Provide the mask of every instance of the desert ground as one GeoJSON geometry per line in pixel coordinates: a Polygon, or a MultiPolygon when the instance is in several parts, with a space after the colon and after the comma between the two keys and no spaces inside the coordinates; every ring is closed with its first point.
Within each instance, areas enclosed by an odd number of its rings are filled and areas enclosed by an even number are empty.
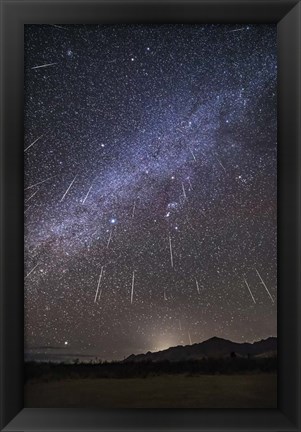
{"type": "Polygon", "coordinates": [[[87,378],[52,380],[44,381],[33,379],[28,381],[25,386],[25,407],[67,407],[74,408],[78,407],[117,408],[277,408],[277,373],[256,373],[255,374],[227,375],[203,375],[199,376],[175,375],[166,375],[142,378],[87,378]]]}

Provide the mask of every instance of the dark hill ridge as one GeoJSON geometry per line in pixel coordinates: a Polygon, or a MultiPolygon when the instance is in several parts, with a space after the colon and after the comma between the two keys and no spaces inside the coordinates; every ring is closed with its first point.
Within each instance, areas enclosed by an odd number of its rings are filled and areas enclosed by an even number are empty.
{"type": "Polygon", "coordinates": [[[238,343],[217,337],[213,337],[201,343],[197,343],[192,345],[180,346],[172,347],[162,351],[154,352],[148,352],[145,354],[131,355],[123,361],[128,362],[150,361],[157,362],[167,360],[171,362],[202,359],[208,357],[227,357],[234,353],[238,356],[246,357],[251,356],[261,356],[259,357],[276,355],[277,351],[277,337],[272,337],[252,343],[238,343]]]}

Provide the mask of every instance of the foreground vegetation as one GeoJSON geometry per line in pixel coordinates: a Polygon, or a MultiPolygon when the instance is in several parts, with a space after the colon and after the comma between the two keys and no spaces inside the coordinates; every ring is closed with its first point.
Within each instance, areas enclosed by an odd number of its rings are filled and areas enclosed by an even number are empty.
{"type": "Polygon", "coordinates": [[[66,378],[74,379],[79,378],[142,378],[165,375],[173,375],[184,374],[193,376],[202,375],[210,375],[221,374],[225,375],[234,374],[275,373],[277,369],[277,357],[263,358],[253,358],[231,357],[229,358],[206,358],[199,360],[191,360],[176,362],[163,361],[161,362],[125,362],[83,363],[66,364],[64,363],[40,363],[30,362],[25,364],[25,380],[36,379],[45,381],[52,380],[60,380],[66,378]]]}

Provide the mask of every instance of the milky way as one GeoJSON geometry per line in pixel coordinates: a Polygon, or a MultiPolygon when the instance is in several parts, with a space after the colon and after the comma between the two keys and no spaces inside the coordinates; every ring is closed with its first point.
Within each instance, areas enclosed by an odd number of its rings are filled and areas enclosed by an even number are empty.
{"type": "Polygon", "coordinates": [[[66,356],[94,355],[104,359],[120,359],[132,353],[164,349],[170,346],[200,342],[212,336],[219,336],[240,342],[256,340],[277,334],[276,238],[277,224],[277,164],[276,83],[277,77],[276,26],[266,25],[114,25],[84,26],[26,25],[25,30],[25,118],[24,154],[25,284],[25,351],[48,358],[55,354],[66,356]]]}

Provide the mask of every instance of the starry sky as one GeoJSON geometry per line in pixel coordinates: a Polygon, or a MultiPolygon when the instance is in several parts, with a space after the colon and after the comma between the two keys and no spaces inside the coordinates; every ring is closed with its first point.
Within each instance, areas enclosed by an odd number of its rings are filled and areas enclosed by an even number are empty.
{"type": "Polygon", "coordinates": [[[276,25],[25,25],[24,189],[25,257],[24,273],[25,317],[25,353],[36,358],[96,356],[105,360],[122,359],[131,354],[165,349],[174,345],[197,343],[216,336],[239,342],[252,341],[277,335],[276,237],[277,231],[277,82],[276,25]]]}

